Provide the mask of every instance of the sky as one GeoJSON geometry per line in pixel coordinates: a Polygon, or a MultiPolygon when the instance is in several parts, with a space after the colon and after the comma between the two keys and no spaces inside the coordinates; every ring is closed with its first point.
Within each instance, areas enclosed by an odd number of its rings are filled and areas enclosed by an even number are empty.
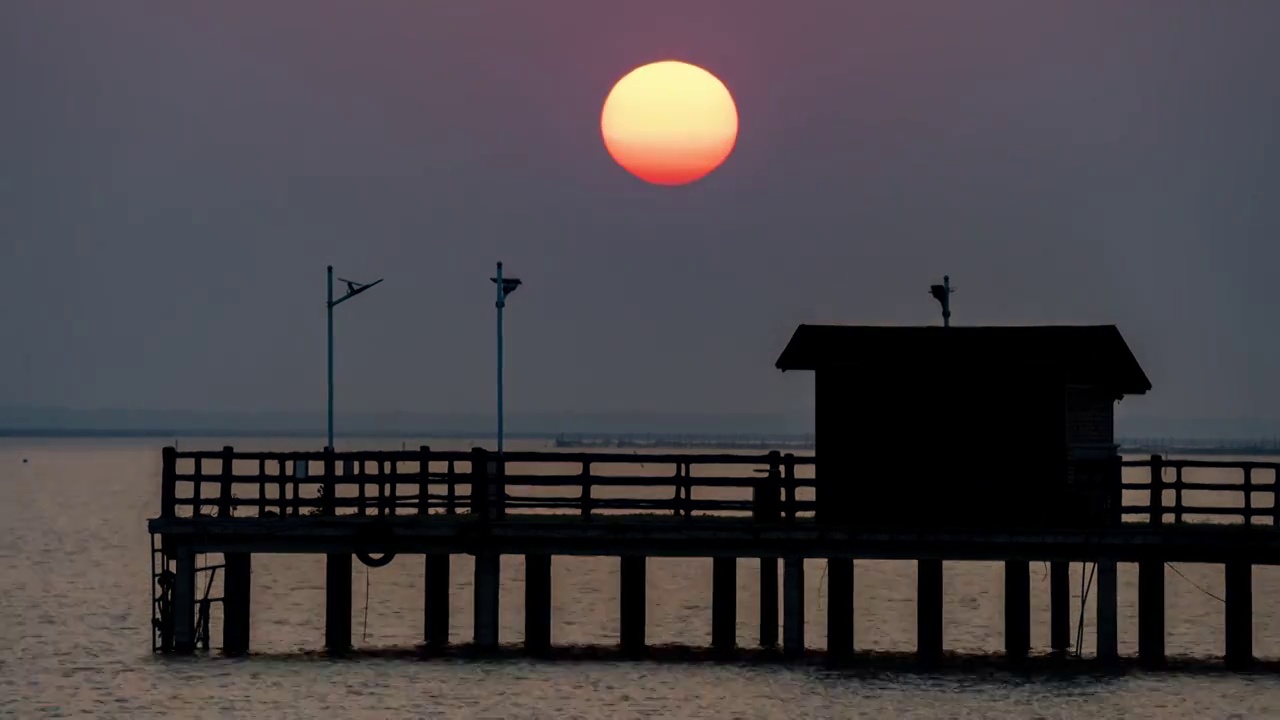
{"type": "Polygon", "coordinates": [[[507,407],[514,412],[805,412],[812,407],[812,374],[777,372],[774,361],[798,323],[939,324],[929,285],[952,276],[954,324],[1118,324],[1155,386],[1149,396],[1124,400],[1123,411],[1158,417],[1280,418],[1280,300],[1272,284],[1280,258],[1280,44],[1280,4],[1271,1],[873,2],[506,0],[341,2],[336,0],[66,3],[14,0],[0,10],[0,329],[0,403],[211,411],[323,409],[325,388],[324,266],[345,277],[386,282],[335,310],[338,411],[486,412],[494,402],[493,262],[525,281],[506,306],[507,407]],[[649,187],[615,165],[600,142],[599,111],[612,84],[638,64],[680,59],[713,71],[735,96],[741,124],[736,149],[721,168],[693,186],[649,187]]]}

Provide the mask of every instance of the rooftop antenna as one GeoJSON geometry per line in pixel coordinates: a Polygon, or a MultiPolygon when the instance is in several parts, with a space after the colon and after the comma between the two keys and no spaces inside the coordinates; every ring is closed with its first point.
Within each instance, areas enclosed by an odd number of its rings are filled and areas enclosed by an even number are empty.
{"type": "Polygon", "coordinates": [[[952,287],[949,282],[949,276],[944,276],[943,285],[935,284],[930,286],[930,294],[941,304],[944,327],[950,327],[950,294],[954,292],[957,288],[952,287]]]}

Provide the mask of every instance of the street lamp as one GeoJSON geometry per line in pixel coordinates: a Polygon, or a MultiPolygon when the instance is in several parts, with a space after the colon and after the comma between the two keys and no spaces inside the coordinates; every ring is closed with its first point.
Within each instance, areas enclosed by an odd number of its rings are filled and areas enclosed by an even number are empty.
{"type": "Polygon", "coordinates": [[[330,264],[327,268],[327,348],[328,362],[327,385],[328,389],[327,418],[327,449],[334,450],[333,411],[334,406],[333,353],[333,311],[334,307],[382,282],[383,278],[370,283],[359,283],[354,281],[338,278],[339,282],[347,284],[347,292],[341,297],[335,300],[333,296],[333,268],[330,264]]]}
{"type": "Polygon", "coordinates": [[[950,294],[954,292],[956,288],[951,286],[949,280],[949,276],[944,276],[942,285],[933,284],[930,288],[930,294],[941,304],[944,327],[949,327],[951,314],[950,307],[950,294]]]}
{"type": "Polygon", "coordinates": [[[497,333],[497,452],[503,452],[504,419],[503,398],[503,313],[506,297],[522,284],[521,280],[514,278],[503,278],[503,262],[496,262],[496,277],[490,278],[496,287],[497,333]]]}

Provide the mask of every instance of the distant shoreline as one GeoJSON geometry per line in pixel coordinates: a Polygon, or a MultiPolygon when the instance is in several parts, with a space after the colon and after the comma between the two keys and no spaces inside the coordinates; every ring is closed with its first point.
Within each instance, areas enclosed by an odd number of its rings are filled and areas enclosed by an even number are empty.
{"type": "MultiPolygon", "coordinates": [[[[745,449],[813,450],[813,435],[705,433],[561,433],[531,432],[506,434],[511,439],[550,441],[560,448],[595,449],[622,448],[745,449]]],[[[211,428],[179,429],[149,428],[126,429],[64,428],[0,428],[0,438],[13,439],[191,439],[208,438],[231,439],[298,439],[323,438],[325,433],[312,430],[235,430],[211,428]]],[[[1153,443],[1149,440],[1120,442],[1120,452],[1129,455],[1149,455],[1218,456],[1229,455],[1280,456],[1280,446],[1274,442],[1186,439],[1171,439],[1153,443]]],[[[342,436],[349,439],[471,439],[487,437],[488,433],[472,431],[388,430],[384,431],[343,431],[342,436]]]]}

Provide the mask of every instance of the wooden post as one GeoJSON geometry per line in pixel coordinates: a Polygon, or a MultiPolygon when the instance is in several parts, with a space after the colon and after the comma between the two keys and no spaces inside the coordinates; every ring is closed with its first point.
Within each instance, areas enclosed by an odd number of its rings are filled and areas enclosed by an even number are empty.
{"type": "Polygon", "coordinates": [[[232,501],[232,485],[234,480],[233,467],[233,459],[234,451],[232,446],[223,446],[222,451],[221,466],[221,474],[219,488],[218,518],[227,518],[233,516],[232,501]]]}
{"type": "Polygon", "coordinates": [[[250,648],[251,608],[251,555],[247,553],[227,553],[225,556],[223,606],[223,651],[225,655],[234,656],[248,653],[250,648]]]}
{"type": "Polygon", "coordinates": [[[620,575],[620,618],[621,624],[620,643],[624,652],[634,655],[642,653],[645,647],[645,631],[647,598],[646,565],[647,558],[643,556],[622,556],[621,560],[620,575]]]}
{"type": "Polygon", "coordinates": [[[321,506],[321,515],[332,516],[336,514],[336,460],[333,448],[327,446],[324,450],[323,473],[323,496],[321,506]]]}
{"type": "Polygon", "coordinates": [[[854,632],[853,627],[854,611],[853,607],[854,585],[854,561],[849,558],[830,558],[828,562],[827,605],[828,626],[827,631],[827,649],[829,654],[837,658],[843,658],[852,654],[854,646],[854,632]]]}
{"type": "Polygon", "coordinates": [[[326,650],[331,653],[338,654],[351,650],[352,578],[352,555],[349,553],[327,554],[326,565],[326,650]]]}
{"type": "Polygon", "coordinates": [[[1029,562],[1025,560],[1010,560],[1005,562],[1004,580],[1005,628],[1005,643],[1006,655],[1012,659],[1022,659],[1028,656],[1030,649],[1030,577],[1029,562]]]}
{"type": "Polygon", "coordinates": [[[804,612],[804,578],[803,557],[792,556],[784,558],[783,617],[783,652],[789,657],[801,657],[805,649],[804,612]]]}
{"type": "Polygon", "coordinates": [[[172,594],[174,626],[174,649],[177,654],[188,654],[195,651],[195,553],[188,547],[179,547],[176,551],[175,585],[172,594]]]}
{"type": "Polygon", "coordinates": [[[1115,560],[1104,559],[1097,561],[1096,593],[1097,657],[1101,660],[1109,662],[1118,660],[1118,597],[1117,564],[1115,560]]]}
{"type": "Polygon", "coordinates": [[[943,650],[943,565],[941,560],[931,559],[922,559],[917,561],[918,582],[917,617],[917,653],[921,660],[928,662],[940,660],[943,650]]]}
{"type": "Polygon", "coordinates": [[[788,523],[793,522],[796,518],[796,489],[795,458],[793,453],[786,453],[783,460],[784,468],[785,502],[785,516],[788,523]]]}
{"type": "Polygon", "coordinates": [[[1139,657],[1141,662],[1148,665],[1158,665],[1165,660],[1165,590],[1164,563],[1156,560],[1144,560],[1139,562],[1139,657]]]}
{"type": "Polygon", "coordinates": [[[419,447],[419,472],[418,495],[418,513],[422,515],[429,515],[430,505],[429,499],[430,491],[430,457],[431,451],[429,446],[423,445],[419,447]]]}
{"type": "Polygon", "coordinates": [[[761,647],[767,649],[777,648],[778,642],[779,613],[778,600],[778,557],[765,557],[759,559],[760,573],[760,589],[759,593],[760,611],[760,623],[759,642],[761,647]]]}
{"type": "Polygon", "coordinates": [[[442,553],[426,555],[424,566],[425,579],[424,596],[424,643],[428,649],[437,650],[445,647],[449,644],[450,592],[450,573],[451,555],[442,553]]]}
{"type": "Polygon", "coordinates": [[[165,446],[162,451],[162,480],[161,517],[166,518],[175,517],[176,513],[175,507],[176,493],[175,485],[177,476],[176,471],[176,448],[172,446],[165,446]]]}
{"type": "Polygon", "coordinates": [[[714,557],[713,561],[712,604],[712,647],[721,652],[730,652],[736,647],[737,623],[737,557],[714,557]]]}
{"type": "Polygon", "coordinates": [[[473,641],[477,649],[488,651],[497,649],[499,642],[499,616],[501,555],[493,552],[482,552],[475,555],[473,641]]]}
{"type": "Polygon", "coordinates": [[[1248,667],[1253,661],[1252,565],[1248,562],[1235,561],[1225,563],[1225,595],[1226,607],[1225,612],[1226,630],[1225,634],[1226,662],[1229,667],[1236,669],[1248,667]]]}
{"type": "Polygon", "coordinates": [[[482,448],[473,448],[471,452],[471,485],[470,489],[471,499],[471,513],[483,519],[488,519],[490,514],[488,484],[489,486],[488,469],[488,453],[482,448]]]}
{"type": "MultiPolygon", "coordinates": [[[[1243,480],[1243,498],[1244,522],[1247,526],[1253,524],[1253,517],[1254,513],[1253,504],[1253,492],[1252,467],[1246,466],[1243,470],[1244,475],[1243,480]]],[[[1181,474],[1179,471],[1179,482],[1181,485],[1181,474]]]]}
{"type": "Polygon", "coordinates": [[[548,554],[526,554],[525,559],[525,643],[527,651],[535,655],[546,653],[551,647],[552,596],[552,556],[548,554]]]}
{"type": "Polygon", "coordinates": [[[753,520],[758,523],[771,523],[776,522],[781,512],[780,502],[781,488],[781,472],[780,468],[781,458],[780,452],[775,450],[768,453],[769,467],[765,479],[753,485],[753,520]]]}
{"type": "MultiPolygon", "coordinates": [[[[778,557],[759,557],[759,646],[766,649],[776,648],[778,644],[779,609],[778,604],[778,557]]],[[[765,481],[756,485],[753,492],[753,514],[755,522],[765,524],[776,523],[781,513],[781,453],[775,449],[768,453],[769,465],[765,481]]]]}
{"type": "Polygon", "coordinates": [[[1149,501],[1150,511],[1149,522],[1153,525],[1161,525],[1163,518],[1163,461],[1160,455],[1156,454],[1150,456],[1150,497],[1149,501]]]}
{"type": "Polygon", "coordinates": [[[1065,655],[1071,647],[1070,589],[1070,566],[1068,561],[1054,561],[1050,562],[1051,650],[1055,655],[1065,655]]]}

